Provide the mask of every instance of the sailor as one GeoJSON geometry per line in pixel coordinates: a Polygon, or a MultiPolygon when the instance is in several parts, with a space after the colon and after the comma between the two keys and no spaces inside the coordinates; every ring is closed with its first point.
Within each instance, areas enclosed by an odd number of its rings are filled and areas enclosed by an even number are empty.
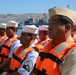
{"type": "Polygon", "coordinates": [[[71,32],[73,28],[76,23],[76,12],[72,10],[67,8],[62,7],[60,8],[50,8],[49,11],[49,35],[52,40],[50,41],[42,51],[43,52],[40,52],[36,62],[36,64],[33,71],[33,75],[76,75],[76,44],[72,38],[71,33],[71,32]]]}
{"type": "Polygon", "coordinates": [[[42,25],[38,27],[39,31],[39,42],[43,45],[44,45],[45,47],[46,43],[48,43],[50,39],[48,33],[48,25],[42,25]]]}
{"type": "Polygon", "coordinates": [[[0,48],[1,48],[0,53],[0,74],[6,70],[6,67],[4,66],[9,65],[10,61],[10,59],[8,59],[8,56],[12,56],[13,53],[15,49],[21,45],[19,40],[15,37],[17,37],[17,33],[16,35],[17,31],[18,23],[14,21],[9,21],[8,23],[7,21],[6,34],[8,38],[5,40],[4,41],[0,48]]]}
{"type": "Polygon", "coordinates": [[[38,36],[37,34],[38,38],[38,43],[37,41],[36,46],[37,44],[41,44],[43,47],[43,49],[45,45],[46,47],[46,45],[50,40],[48,33],[48,25],[42,25],[38,27],[38,36]]]}
{"type": "Polygon", "coordinates": [[[13,54],[12,58],[11,56],[11,61],[8,71],[7,70],[8,74],[6,75],[30,75],[30,73],[32,70],[35,64],[38,54],[37,50],[36,52],[35,49],[34,38],[36,37],[34,37],[37,33],[37,27],[33,25],[28,26],[28,25],[24,26],[23,26],[21,35],[20,40],[20,41],[22,45],[18,48],[17,48],[13,54]]]}
{"type": "Polygon", "coordinates": [[[6,33],[6,24],[4,23],[0,23],[0,47],[2,45],[3,41],[7,38],[6,33]]]}

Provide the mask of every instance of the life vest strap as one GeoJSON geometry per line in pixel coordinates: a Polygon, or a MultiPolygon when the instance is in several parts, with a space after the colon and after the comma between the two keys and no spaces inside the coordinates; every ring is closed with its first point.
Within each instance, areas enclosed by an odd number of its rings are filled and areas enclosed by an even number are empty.
{"type": "Polygon", "coordinates": [[[15,70],[7,69],[7,72],[10,73],[14,72],[18,70],[18,68],[15,68],[15,70]]]}
{"type": "Polygon", "coordinates": [[[22,63],[24,61],[19,58],[13,53],[13,58],[17,60],[18,62],[22,63]]]}
{"type": "Polygon", "coordinates": [[[41,57],[41,60],[44,60],[44,58],[48,58],[57,63],[58,64],[62,61],[57,57],[54,55],[50,53],[46,53],[42,52],[38,55],[41,57]]]}
{"type": "Polygon", "coordinates": [[[1,54],[2,50],[3,47],[9,50],[10,50],[10,47],[6,46],[7,45],[2,45],[0,48],[0,52],[1,54]]]}
{"type": "Polygon", "coordinates": [[[0,46],[0,54],[2,50],[0,46]]]}
{"type": "Polygon", "coordinates": [[[32,48],[36,49],[34,50],[38,52],[38,48],[36,47],[32,47],[32,48]]]}
{"type": "Polygon", "coordinates": [[[41,71],[34,67],[34,69],[33,73],[37,75],[47,75],[46,72],[45,68],[44,70],[43,68],[42,71],[41,71]]]}
{"type": "Polygon", "coordinates": [[[10,47],[6,46],[7,45],[2,45],[1,48],[4,47],[8,49],[9,51],[10,49],[10,47]]]}
{"type": "Polygon", "coordinates": [[[0,58],[2,58],[0,62],[0,65],[2,63],[4,58],[8,58],[9,57],[3,54],[5,53],[1,54],[0,53],[0,58]]]}

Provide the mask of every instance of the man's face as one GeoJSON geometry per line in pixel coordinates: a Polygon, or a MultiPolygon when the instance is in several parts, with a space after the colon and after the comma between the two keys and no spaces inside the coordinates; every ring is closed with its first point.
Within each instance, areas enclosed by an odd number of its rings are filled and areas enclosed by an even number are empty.
{"type": "Polygon", "coordinates": [[[9,38],[13,38],[13,36],[15,32],[11,27],[6,27],[6,34],[9,38]]]}
{"type": "Polygon", "coordinates": [[[5,31],[4,30],[3,28],[0,28],[0,35],[3,35],[5,31]]]}
{"type": "Polygon", "coordinates": [[[39,33],[39,37],[40,39],[44,39],[45,36],[46,38],[46,33],[42,30],[40,30],[39,33]]]}
{"type": "Polygon", "coordinates": [[[58,21],[58,16],[52,16],[49,21],[49,28],[48,26],[49,30],[49,35],[51,39],[60,38],[63,36],[64,36],[65,32],[65,26],[61,26],[61,24],[59,20],[58,21]]]}
{"type": "Polygon", "coordinates": [[[31,37],[30,37],[28,33],[24,32],[22,32],[21,35],[20,40],[21,44],[27,44],[30,40],[31,37]]]}

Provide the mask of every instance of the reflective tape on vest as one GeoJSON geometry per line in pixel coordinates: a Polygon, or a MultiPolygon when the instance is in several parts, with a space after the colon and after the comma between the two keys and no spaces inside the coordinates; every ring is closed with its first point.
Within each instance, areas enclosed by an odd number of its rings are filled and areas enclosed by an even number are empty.
{"type": "Polygon", "coordinates": [[[64,43],[62,44],[54,51],[58,54],[63,50],[65,49],[63,48],[65,48],[69,45],[64,43]]]}

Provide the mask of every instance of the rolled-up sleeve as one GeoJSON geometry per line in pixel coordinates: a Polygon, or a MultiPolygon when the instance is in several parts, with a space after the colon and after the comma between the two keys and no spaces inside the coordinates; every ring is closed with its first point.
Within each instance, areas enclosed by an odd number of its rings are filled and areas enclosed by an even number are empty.
{"type": "Polygon", "coordinates": [[[29,53],[28,54],[23,63],[22,62],[22,66],[18,69],[18,72],[22,75],[29,75],[33,68],[36,62],[36,60],[38,56],[38,52],[34,51],[33,51],[29,53]]]}
{"type": "Polygon", "coordinates": [[[16,41],[12,43],[10,50],[9,56],[7,57],[12,58],[13,53],[17,48],[21,46],[20,41],[21,40],[16,40],[16,41]]]}

